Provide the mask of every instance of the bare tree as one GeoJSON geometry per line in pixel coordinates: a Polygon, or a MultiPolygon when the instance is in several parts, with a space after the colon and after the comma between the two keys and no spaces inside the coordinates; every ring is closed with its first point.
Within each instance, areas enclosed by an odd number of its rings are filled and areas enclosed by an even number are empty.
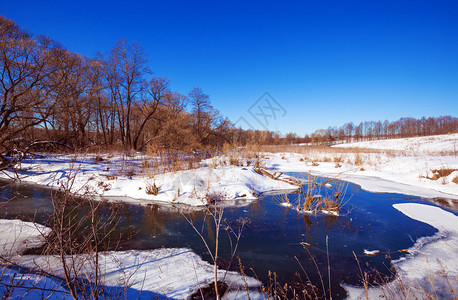
{"type": "MultiPolygon", "coordinates": [[[[74,181],[79,170],[75,164],[71,170],[67,180],[62,182],[61,191],[53,193],[52,197],[54,210],[51,217],[52,223],[52,230],[47,239],[44,252],[49,255],[58,257],[59,261],[62,266],[64,280],[73,299],[98,299],[103,293],[99,259],[101,251],[109,245],[111,233],[115,230],[118,218],[115,211],[111,210],[108,215],[101,214],[102,203],[83,199],[75,194],[73,190],[74,181]],[[89,213],[82,215],[79,210],[84,205],[89,205],[89,213]]],[[[49,270],[43,269],[46,274],[49,270]]]]}
{"type": "MultiPolygon", "coordinates": [[[[226,291],[221,291],[221,287],[218,286],[218,280],[223,283],[236,254],[242,233],[245,226],[250,223],[250,220],[246,218],[241,218],[237,220],[238,228],[233,228],[224,217],[224,205],[222,202],[224,200],[221,195],[208,195],[207,199],[212,205],[207,206],[204,221],[208,225],[207,228],[208,231],[205,235],[203,223],[201,231],[198,229],[191,216],[182,213],[182,215],[201,239],[207,250],[213,263],[213,273],[214,279],[213,286],[217,300],[223,296],[219,294],[226,291]],[[226,236],[230,246],[229,264],[222,279],[218,277],[218,263],[221,258],[220,253],[221,233],[223,233],[226,232],[226,236]],[[209,240],[205,239],[207,235],[209,240]]],[[[204,298],[203,293],[201,298],[204,298]]]]}
{"type": "Polygon", "coordinates": [[[157,112],[159,105],[167,105],[165,100],[168,94],[171,93],[168,86],[169,84],[169,80],[165,78],[158,78],[154,77],[149,81],[147,85],[146,94],[142,97],[135,104],[135,108],[137,111],[139,118],[136,118],[137,127],[134,130],[134,136],[133,145],[134,149],[138,149],[138,144],[146,124],[154,117],[157,112]]]}
{"type": "MultiPolygon", "coordinates": [[[[15,23],[8,19],[0,16],[0,92],[1,96],[0,105],[0,145],[3,150],[9,150],[7,143],[25,131],[44,122],[53,112],[56,97],[68,74],[69,68],[68,52],[50,39],[44,36],[35,37],[18,27],[15,23]]],[[[2,156],[2,165],[8,165],[6,157],[2,156]]]]}
{"type": "Polygon", "coordinates": [[[112,103],[115,108],[118,120],[122,143],[127,147],[132,148],[134,143],[131,129],[133,108],[136,102],[140,100],[145,88],[144,81],[144,76],[149,73],[146,59],[141,46],[135,43],[130,44],[124,39],[118,41],[117,45],[109,51],[106,57],[106,77],[110,91],[112,103]]]}
{"type": "Polygon", "coordinates": [[[201,88],[195,87],[188,95],[189,100],[190,98],[190,102],[193,107],[193,112],[195,119],[195,128],[197,137],[202,140],[204,134],[205,116],[207,112],[211,107],[210,103],[209,96],[203,92],[201,88]]]}

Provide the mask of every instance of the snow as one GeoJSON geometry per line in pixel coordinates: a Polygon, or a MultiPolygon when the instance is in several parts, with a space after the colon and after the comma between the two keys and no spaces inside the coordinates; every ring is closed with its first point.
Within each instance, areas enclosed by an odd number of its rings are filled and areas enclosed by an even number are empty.
{"type": "Polygon", "coordinates": [[[405,138],[378,140],[356,142],[336,145],[333,147],[354,148],[380,149],[387,150],[397,150],[411,152],[432,152],[436,153],[442,151],[449,151],[454,152],[458,151],[458,133],[457,133],[443,135],[429,136],[405,138]]]}
{"type": "Polygon", "coordinates": [[[458,172],[454,172],[448,176],[435,180],[427,179],[429,172],[435,169],[458,169],[458,155],[441,155],[423,154],[409,155],[405,154],[393,155],[385,153],[356,153],[328,152],[324,149],[316,152],[312,150],[304,154],[294,153],[265,153],[264,163],[266,167],[279,172],[307,172],[317,176],[331,177],[356,183],[366,190],[373,192],[379,192],[398,193],[423,197],[434,198],[439,197],[443,198],[458,199],[458,184],[451,181],[458,172]],[[356,156],[362,157],[363,164],[359,165],[354,164],[356,156]],[[333,159],[341,159],[340,167],[336,169],[333,159]],[[304,157],[308,158],[304,162],[304,157]]]}
{"type": "MultiPolygon", "coordinates": [[[[456,258],[458,255],[458,217],[455,215],[440,208],[433,206],[415,203],[393,204],[392,206],[410,218],[429,224],[439,230],[434,236],[421,238],[417,240],[414,246],[408,249],[409,255],[393,262],[397,272],[397,279],[389,283],[385,286],[369,288],[368,293],[368,299],[374,299],[382,297],[397,295],[399,297],[402,295],[408,295],[412,298],[423,298],[426,294],[437,295],[439,299],[454,298],[451,290],[456,291],[458,288],[458,283],[456,279],[458,275],[458,261],[456,258]]],[[[344,286],[349,294],[349,299],[365,299],[365,292],[363,288],[344,286]]]]}
{"type": "Polygon", "coordinates": [[[458,176],[458,133],[451,134],[412,138],[366,141],[362,142],[336,145],[332,148],[320,147],[321,148],[305,147],[295,151],[303,153],[265,153],[263,162],[267,168],[281,172],[309,172],[314,175],[332,177],[352,182],[360,185],[363,189],[373,192],[391,192],[430,198],[441,198],[458,199],[458,185],[452,181],[458,176]],[[432,170],[447,169],[455,170],[449,175],[436,180],[426,178],[432,176],[432,170]],[[353,150],[354,146],[360,149],[353,150]]]}
{"type": "Polygon", "coordinates": [[[28,249],[40,247],[45,241],[45,237],[51,230],[51,229],[35,223],[18,220],[10,220],[0,219],[0,257],[8,257],[23,253],[28,249]]]}
{"type": "MultiPolygon", "coordinates": [[[[71,299],[67,291],[63,288],[55,281],[47,277],[33,274],[26,274],[13,268],[4,266],[0,271],[0,296],[10,299],[71,299]],[[17,287],[11,290],[7,289],[4,284],[12,285],[17,287]]],[[[0,219],[0,256],[3,260],[0,260],[0,266],[4,263],[4,259],[11,260],[15,257],[23,253],[28,249],[34,248],[42,246],[45,241],[45,237],[50,233],[51,229],[35,223],[18,220],[10,220],[0,219]]]]}
{"type": "MultiPolygon", "coordinates": [[[[34,183],[58,189],[69,189],[77,194],[91,196],[98,196],[115,201],[129,202],[139,204],[149,204],[153,202],[176,203],[198,206],[206,205],[209,197],[221,199],[256,199],[259,194],[269,191],[298,189],[296,186],[258,174],[253,167],[223,166],[210,167],[204,166],[194,169],[157,174],[153,174],[151,169],[143,168],[142,164],[154,158],[138,155],[133,157],[115,156],[96,162],[96,155],[83,155],[79,156],[63,155],[49,155],[43,158],[22,161],[20,169],[16,171],[21,181],[34,183]],[[147,189],[155,185],[158,189],[158,195],[152,195],[147,189]]],[[[7,171],[1,177],[6,178],[15,174],[7,171]]]]}
{"type": "Polygon", "coordinates": [[[47,299],[52,300],[57,299],[62,300],[69,299],[73,299],[67,290],[62,287],[59,282],[48,277],[32,274],[25,274],[14,269],[5,267],[0,273],[0,296],[4,299],[21,299],[38,300],[47,299]],[[14,286],[14,289],[7,289],[4,284],[11,286],[14,286]]]}
{"type": "Polygon", "coordinates": [[[379,254],[381,252],[378,250],[370,250],[364,249],[364,254],[368,256],[374,256],[379,254]]]}
{"type": "MultiPolygon", "coordinates": [[[[458,133],[440,136],[364,142],[340,145],[335,148],[303,148],[301,153],[264,153],[263,163],[269,168],[278,172],[308,172],[313,175],[337,178],[359,184],[363,189],[373,192],[399,193],[442,200],[451,208],[456,208],[458,196],[458,185],[452,181],[458,174],[458,133]],[[426,178],[432,176],[432,170],[447,169],[455,170],[449,175],[436,180],[426,178]],[[372,149],[366,151],[362,149],[355,151],[353,147],[372,149]]],[[[418,239],[415,245],[407,251],[411,253],[405,258],[393,262],[399,276],[398,279],[380,288],[370,288],[368,299],[387,298],[424,298],[425,293],[437,294],[439,298],[453,298],[449,291],[458,291],[458,269],[458,217],[437,207],[411,203],[407,204],[396,204],[395,208],[412,218],[429,224],[439,230],[435,236],[418,239]]],[[[350,299],[366,299],[364,289],[358,287],[344,286],[348,293],[350,299]]],[[[377,250],[366,250],[365,254],[375,254],[377,250]]]]}
{"type": "MultiPolygon", "coordinates": [[[[148,299],[153,296],[163,298],[186,299],[200,287],[204,287],[212,283],[214,279],[214,271],[213,266],[203,260],[189,249],[185,248],[164,248],[155,250],[139,251],[135,250],[106,252],[100,253],[99,260],[102,284],[113,293],[119,293],[123,287],[128,287],[124,293],[127,298],[139,297],[141,292],[141,298],[148,299]]],[[[36,256],[30,255],[17,258],[16,263],[29,268],[43,270],[62,279],[64,275],[62,265],[58,256],[36,256]]],[[[251,277],[245,277],[235,272],[218,270],[218,280],[224,280],[232,291],[231,295],[242,289],[246,295],[245,287],[248,287],[250,295],[259,298],[259,293],[252,289],[259,287],[261,282],[251,277]]],[[[80,269],[80,278],[94,278],[94,264],[93,257],[88,255],[80,255],[72,257],[66,257],[67,261],[71,262],[80,269]]]]}
{"type": "MultiPolygon", "coordinates": [[[[129,158],[116,155],[99,162],[94,155],[82,155],[78,157],[69,155],[49,155],[41,158],[22,161],[20,169],[16,171],[21,181],[34,183],[57,189],[65,189],[78,194],[141,204],[156,202],[184,204],[192,206],[206,205],[209,197],[228,200],[225,205],[240,205],[256,198],[261,193],[279,190],[296,190],[297,186],[259,174],[253,167],[223,166],[215,166],[211,167],[203,165],[196,169],[156,174],[149,174],[140,168],[145,156],[129,158]],[[159,192],[156,196],[146,193],[147,187],[157,185],[159,192]]],[[[201,287],[208,285],[214,280],[213,267],[189,249],[158,249],[147,251],[130,251],[102,253],[100,259],[102,283],[118,292],[126,283],[129,287],[126,292],[127,297],[151,297],[185,299],[201,287]]],[[[1,236],[4,252],[16,254],[23,253],[24,249],[40,245],[43,241],[45,234],[39,236],[39,231],[48,232],[38,225],[20,226],[20,235],[13,225],[21,221],[7,221],[2,228],[5,232],[13,229],[12,233],[1,236]],[[40,229],[33,232],[34,227],[40,229]]],[[[4,276],[0,281],[21,283],[25,288],[35,286],[42,290],[50,287],[55,291],[30,294],[26,296],[32,299],[68,297],[57,281],[45,277],[13,270],[9,267],[4,267],[4,276]]],[[[237,273],[218,270],[218,279],[223,279],[232,288],[226,299],[245,297],[246,293],[245,286],[252,288],[248,292],[251,299],[259,299],[263,296],[254,289],[262,284],[252,277],[243,277],[237,273]]],[[[25,255],[15,257],[14,262],[23,267],[41,269],[59,278],[63,278],[63,269],[58,257],[52,256],[25,255]]],[[[82,270],[81,278],[90,278],[95,269],[88,262],[88,254],[72,257],[82,270]]],[[[21,287],[12,292],[19,294],[25,291],[21,287]]],[[[6,178],[10,174],[6,171],[1,176],[6,178]]]]}
{"type": "Polygon", "coordinates": [[[262,300],[271,299],[263,294],[255,291],[249,291],[249,297],[246,290],[237,290],[235,291],[230,291],[226,293],[222,299],[225,300],[262,300]]]}
{"type": "MultiPolygon", "coordinates": [[[[214,164],[209,160],[200,165],[197,169],[151,174],[141,168],[142,163],[151,158],[139,155],[129,158],[120,155],[108,157],[96,163],[95,155],[61,156],[50,155],[43,158],[23,161],[17,173],[21,180],[58,189],[67,187],[81,195],[93,195],[118,201],[146,204],[154,202],[175,203],[197,206],[205,205],[209,197],[234,200],[228,205],[236,205],[256,198],[260,193],[277,190],[297,190],[296,186],[258,174],[252,166],[243,167],[214,164]],[[147,187],[158,186],[159,193],[155,195],[146,194],[147,187]]],[[[351,181],[372,192],[390,192],[433,198],[444,198],[455,203],[458,198],[458,185],[452,181],[458,174],[457,133],[440,136],[364,142],[340,145],[336,148],[313,150],[305,148],[303,153],[263,153],[261,163],[268,169],[279,172],[309,172],[314,175],[330,177],[351,181]],[[446,169],[457,170],[438,180],[428,179],[436,169],[446,169]],[[355,152],[351,147],[383,150],[375,151],[371,150],[355,152]]],[[[141,290],[153,295],[176,298],[186,298],[200,286],[208,284],[213,280],[213,267],[187,248],[140,251],[107,252],[102,254],[102,276],[104,284],[116,288],[128,277],[130,297],[138,297],[141,290]]],[[[408,288],[411,294],[418,296],[426,290],[431,291],[434,287],[441,298],[450,289],[457,290],[456,278],[458,270],[458,217],[437,207],[411,203],[393,206],[410,217],[429,224],[439,230],[433,237],[420,238],[410,250],[408,256],[393,263],[400,277],[385,287],[370,289],[370,299],[377,297],[381,294],[408,288]],[[444,277],[450,278],[450,288],[444,277]]],[[[11,256],[41,243],[45,229],[33,224],[14,226],[15,220],[8,224],[0,222],[0,252],[11,256]]],[[[52,256],[21,256],[13,259],[27,266],[50,267],[49,271],[57,277],[63,274],[57,258],[52,256]]],[[[54,281],[35,275],[22,275],[11,269],[5,268],[5,279],[19,280],[22,276],[31,282],[37,279],[39,286],[49,285],[59,291],[60,287],[54,281]]],[[[227,295],[226,299],[245,297],[245,292],[237,291],[246,284],[240,274],[229,272],[225,280],[234,290],[227,295]]],[[[364,289],[346,286],[351,298],[364,297],[364,289]]],[[[245,278],[251,287],[260,286],[259,282],[252,278],[245,278]]],[[[252,291],[249,298],[262,298],[262,294],[252,291]]],[[[91,264],[86,264],[84,272],[92,274],[91,264]]],[[[87,257],[78,256],[78,260],[84,261],[87,257]]],[[[368,250],[364,252],[375,254],[375,250],[368,250]]],[[[5,178],[14,173],[0,175],[5,178]]],[[[219,271],[219,278],[223,276],[223,271],[219,271]]],[[[62,298],[69,296],[63,292],[62,298]]]]}
{"type": "MultiPolygon", "coordinates": [[[[297,189],[293,185],[258,174],[253,166],[244,167],[220,164],[228,157],[222,156],[204,161],[195,169],[170,172],[159,172],[157,168],[145,167],[160,159],[137,153],[133,156],[106,154],[101,161],[98,156],[89,154],[76,156],[70,155],[48,155],[42,158],[25,160],[21,163],[21,168],[17,170],[20,180],[54,188],[69,187],[72,191],[82,195],[98,196],[107,199],[142,204],[155,202],[178,203],[194,206],[207,205],[207,198],[236,199],[256,199],[259,194],[268,191],[297,189]],[[155,185],[158,189],[158,195],[153,195],[147,191],[155,185]]],[[[458,176],[457,134],[426,137],[360,142],[340,145],[336,148],[321,148],[315,151],[304,147],[304,153],[263,153],[260,162],[268,169],[281,172],[309,172],[314,175],[335,177],[353,182],[372,192],[393,192],[432,198],[437,197],[458,199],[458,185],[452,181],[458,176]],[[449,175],[436,180],[428,179],[436,169],[449,169],[456,170],[449,175]],[[356,152],[348,148],[356,146],[360,148],[384,149],[387,151],[360,150],[356,152]],[[392,149],[402,151],[392,152],[392,149]]],[[[6,178],[15,174],[7,171],[0,176],[6,178]]]]}
{"type": "MultiPolygon", "coordinates": [[[[114,293],[119,293],[125,287],[129,287],[125,292],[125,297],[146,298],[154,297],[164,298],[185,299],[197,290],[213,282],[214,278],[214,271],[213,266],[203,260],[189,249],[185,248],[172,248],[144,251],[118,251],[100,253],[99,262],[102,284],[114,293]]],[[[0,272],[0,295],[5,295],[9,292],[8,298],[20,298],[25,295],[27,299],[72,299],[58,278],[64,278],[63,268],[59,257],[50,255],[20,255],[28,249],[41,246],[45,241],[45,237],[52,229],[38,224],[16,220],[6,220],[0,219],[0,256],[10,263],[29,269],[27,273],[6,264],[0,272]],[[18,286],[11,290],[6,289],[5,284],[18,286]],[[55,278],[39,275],[43,271],[47,274],[52,274],[55,278]]],[[[260,299],[261,295],[254,289],[260,286],[262,282],[250,277],[245,277],[235,272],[227,272],[218,269],[218,280],[224,280],[231,289],[231,293],[225,298],[229,299],[243,290],[242,296],[247,294],[246,286],[251,299],[260,299]]],[[[66,256],[67,263],[72,264],[80,271],[79,278],[93,278],[94,270],[93,256],[89,255],[66,256]]]]}

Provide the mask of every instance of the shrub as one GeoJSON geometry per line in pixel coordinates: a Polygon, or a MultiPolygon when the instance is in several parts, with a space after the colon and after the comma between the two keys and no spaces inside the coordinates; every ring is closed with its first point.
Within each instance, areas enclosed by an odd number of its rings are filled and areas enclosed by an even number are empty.
{"type": "MultiPolygon", "coordinates": [[[[441,169],[435,169],[431,170],[432,174],[432,176],[431,177],[427,176],[426,178],[432,180],[437,180],[441,178],[443,178],[443,179],[442,183],[445,184],[445,178],[455,171],[457,171],[457,169],[448,169],[445,168],[441,169]]],[[[458,177],[454,177],[456,178],[452,179],[452,183],[453,182],[457,183],[454,180],[458,177]]]]}
{"type": "Polygon", "coordinates": [[[243,166],[243,163],[238,157],[232,156],[229,159],[229,164],[235,166],[243,166]]]}
{"type": "Polygon", "coordinates": [[[94,162],[96,163],[105,161],[104,160],[104,158],[98,155],[95,157],[94,158],[94,162]]]}
{"type": "Polygon", "coordinates": [[[339,163],[343,162],[344,160],[342,156],[335,156],[333,159],[334,162],[339,163]]]}
{"type": "Polygon", "coordinates": [[[355,157],[354,164],[358,166],[362,165],[363,163],[363,159],[362,157],[358,152],[355,157]]]}
{"type": "Polygon", "coordinates": [[[145,190],[146,193],[150,195],[158,195],[159,191],[159,189],[156,185],[155,183],[151,184],[147,184],[145,190]]]}
{"type": "Polygon", "coordinates": [[[452,181],[453,183],[458,184],[458,176],[457,176],[453,178],[452,181]]]}
{"type": "Polygon", "coordinates": [[[224,199],[223,195],[222,195],[219,193],[207,193],[205,198],[206,198],[209,204],[216,204],[220,202],[224,199]]]}

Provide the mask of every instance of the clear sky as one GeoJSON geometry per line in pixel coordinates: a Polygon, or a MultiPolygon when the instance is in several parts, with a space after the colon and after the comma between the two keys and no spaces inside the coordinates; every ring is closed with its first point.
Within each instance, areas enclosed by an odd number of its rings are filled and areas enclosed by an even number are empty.
{"type": "Polygon", "coordinates": [[[292,131],[300,135],[322,128],[342,125],[347,121],[393,120],[403,117],[412,117],[449,115],[458,116],[458,1],[421,1],[215,1],[132,1],[0,0],[0,14],[13,20],[21,26],[35,33],[45,34],[60,42],[71,51],[90,56],[113,47],[120,37],[142,45],[150,61],[150,66],[155,75],[169,77],[173,89],[185,94],[198,85],[210,96],[212,104],[235,123],[241,116],[255,128],[262,129],[263,125],[271,130],[286,133],[292,131]],[[263,99],[256,101],[267,91],[276,101],[269,101],[276,114],[275,120],[260,125],[250,112],[260,107],[271,113],[263,99]]]}

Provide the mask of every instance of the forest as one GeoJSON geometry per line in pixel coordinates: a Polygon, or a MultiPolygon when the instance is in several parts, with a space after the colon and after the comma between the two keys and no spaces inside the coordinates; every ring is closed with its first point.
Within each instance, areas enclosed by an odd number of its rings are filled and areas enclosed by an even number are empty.
{"type": "Polygon", "coordinates": [[[318,130],[301,138],[294,133],[283,135],[270,131],[238,129],[212,105],[210,98],[199,86],[185,94],[171,89],[169,79],[152,75],[148,59],[139,44],[120,39],[114,47],[93,57],[87,57],[71,52],[49,37],[28,32],[9,19],[0,16],[0,95],[0,144],[2,153],[7,153],[39,141],[51,141],[77,149],[112,149],[143,150],[148,143],[156,148],[185,150],[219,148],[226,144],[241,146],[249,144],[333,143],[340,141],[418,136],[449,133],[458,131],[458,119],[452,116],[421,118],[402,118],[394,122],[384,121],[361,122],[358,126],[348,122],[342,126],[318,130]]]}

